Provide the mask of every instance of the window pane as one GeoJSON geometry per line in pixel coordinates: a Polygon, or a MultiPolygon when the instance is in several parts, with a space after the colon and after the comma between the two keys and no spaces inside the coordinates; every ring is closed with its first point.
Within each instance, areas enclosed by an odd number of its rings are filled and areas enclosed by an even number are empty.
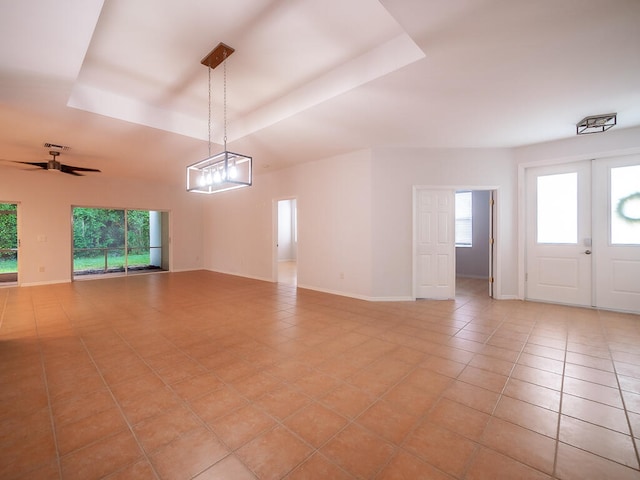
{"type": "Polygon", "coordinates": [[[640,245],[640,165],[621,167],[611,169],[611,243],[615,244],[640,245]]]}
{"type": "Polygon", "coordinates": [[[537,243],[546,243],[577,244],[577,173],[571,173],[542,176],[537,178],[537,243]]]}
{"type": "Polygon", "coordinates": [[[17,249],[17,241],[18,237],[17,232],[17,204],[0,204],[0,249],[17,249]]]}
{"type": "Polygon", "coordinates": [[[149,266],[150,262],[151,241],[150,234],[150,212],[146,210],[127,210],[126,214],[127,230],[127,267],[133,270],[144,269],[149,266]]]}
{"type": "Polygon", "coordinates": [[[92,274],[113,271],[122,271],[124,267],[125,245],[125,211],[118,209],[108,209],[75,207],[73,211],[74,259],[74,274],[92,274]]]}
{"type": "Polygon", "coordinates": [[[17,225],[17,204],[12,204],[0,203],[0,284],[12,283],[17,281],[18,244],[17,225]]]}
{"type": "Polygon", "coordinates": [[[455,242],[457,246],[472,247],[472,192],[468,191],[469,192],[456,192],[455,197],[455,242]]]}

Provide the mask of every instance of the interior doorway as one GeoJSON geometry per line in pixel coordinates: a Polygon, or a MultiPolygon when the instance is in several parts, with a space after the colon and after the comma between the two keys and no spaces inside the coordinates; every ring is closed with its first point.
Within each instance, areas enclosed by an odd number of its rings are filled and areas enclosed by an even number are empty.
{"type": "Polygon", "coordinates": [[[454,299],[457,295],[467,296],[471,288],[476,293],[482,289],[487,297],[494,297],[495,273],[495,226],[497,189],[490,187],[414,187],[414,298],[433,299],[454,299]],[[477,197],[477,207],[475,213],[472,208],[467,213],[467,218],[456,218],[456,193],[461,191],[470,192],[477,197]],[[467,229],[470,236],[464,242],[456,238],[463,229],[467,229]],[[457,289],[457,279],[459,273],[462,287],[457,289]],[[478,240],[473,239],[474,222],[478,240]],[[475,243],[478,247],[476,253],[471,249],[475,243]],[[458,254],[460,248],[469,249],[458,254]],[[465,263],[458,268],[458,263],[465,263]]]}
{"type": "Polygon", "coordinates": [[[277,200],[277,222],[276,263],[276,268],[277,282],[290,285],[297,285],[297,270],[298,248],[297,242],[298,238],[297,231],[297,202],[295,198],[277,200]]]}
{"type": "Polygon", "coordinates": [[[468,295],[470,291],[477,295],[493,297],[493,264],[492,260],[494,239],[493,224],[493,208],[495,204],[494,197],[496,193],[492,190],[466,189],[456,191],[456,222],[455,227],[456,249],[456,296],[463,295],[468,295]]]}

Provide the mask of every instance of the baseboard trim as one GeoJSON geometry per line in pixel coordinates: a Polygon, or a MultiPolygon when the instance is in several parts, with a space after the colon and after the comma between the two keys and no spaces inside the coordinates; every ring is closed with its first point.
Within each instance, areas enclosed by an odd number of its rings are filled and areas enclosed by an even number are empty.
{"type": "Polygon", "coordinates": [[[298,284],[298,288],[301,288],[320,292],[335,295],[351,298],[372,302],[397,302],[414,301],[414,298],[410,297],[375,297],[335,290],[306,285],[298,284]]]}
{"type": "Polygon", "coordinates": [[[256,276],[249,275],[237,273],[238,272],[231,272],[220,270],[208,269],[204,269],[211,272],[240,277],[250,279],[267,282],[274,283],[273,279],[256,276]]]}
{"type": "Polygon", "coordinates": [[[71,280],[50,280],[52,281],[35,282],[31,282],[21,283],[17,286],[24,287],[29,287],[38,286],[49,285],[62,284],[71,283],[71,280]]]}

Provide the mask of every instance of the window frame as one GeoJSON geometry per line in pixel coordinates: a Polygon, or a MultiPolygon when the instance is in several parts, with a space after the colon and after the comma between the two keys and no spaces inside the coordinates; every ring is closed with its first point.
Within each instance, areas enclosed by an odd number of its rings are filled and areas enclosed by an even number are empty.
{"type": "Polygon", "coordinates": [[[473,192],[469,190],[455,191],[455,248],[473,248],[473,192]]]}

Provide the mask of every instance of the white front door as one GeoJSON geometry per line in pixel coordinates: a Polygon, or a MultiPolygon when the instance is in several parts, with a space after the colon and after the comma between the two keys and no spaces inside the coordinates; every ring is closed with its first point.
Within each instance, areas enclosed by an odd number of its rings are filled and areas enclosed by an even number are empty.
{"type": "Polygon", "coordinates": [[[455,190],[416,188],[414,201],[415,209],[414,229],[415,259],[415,298],[448,299],[455,298],[455,190]]]}
{"type": "Polygon", "coordinates": [[[591,252],[592,248],[591,229],[591,188],[590,161],[568,164],[527,169],[527,244],[526,297],[529,299],[584,306],[592,306],[591,283],[591,252]]]}
{"type": "Polygon", "coordinates": [[[528,169],[526,177],[527,199],[526,284],[526,298],[536,300],[640,313],[640,156],[635,155],[528,169]]]}
{"type": "Polygon", "coordinates": [[[602,219],[602,226],[594,230],[595,293],[595,305],[601,308],[628,311],[640,313],[640,155],[635,155],[596,161],[594,167],[595,185],[600,186],[594,190],[594,210],[595,218],[602,219]]]}

